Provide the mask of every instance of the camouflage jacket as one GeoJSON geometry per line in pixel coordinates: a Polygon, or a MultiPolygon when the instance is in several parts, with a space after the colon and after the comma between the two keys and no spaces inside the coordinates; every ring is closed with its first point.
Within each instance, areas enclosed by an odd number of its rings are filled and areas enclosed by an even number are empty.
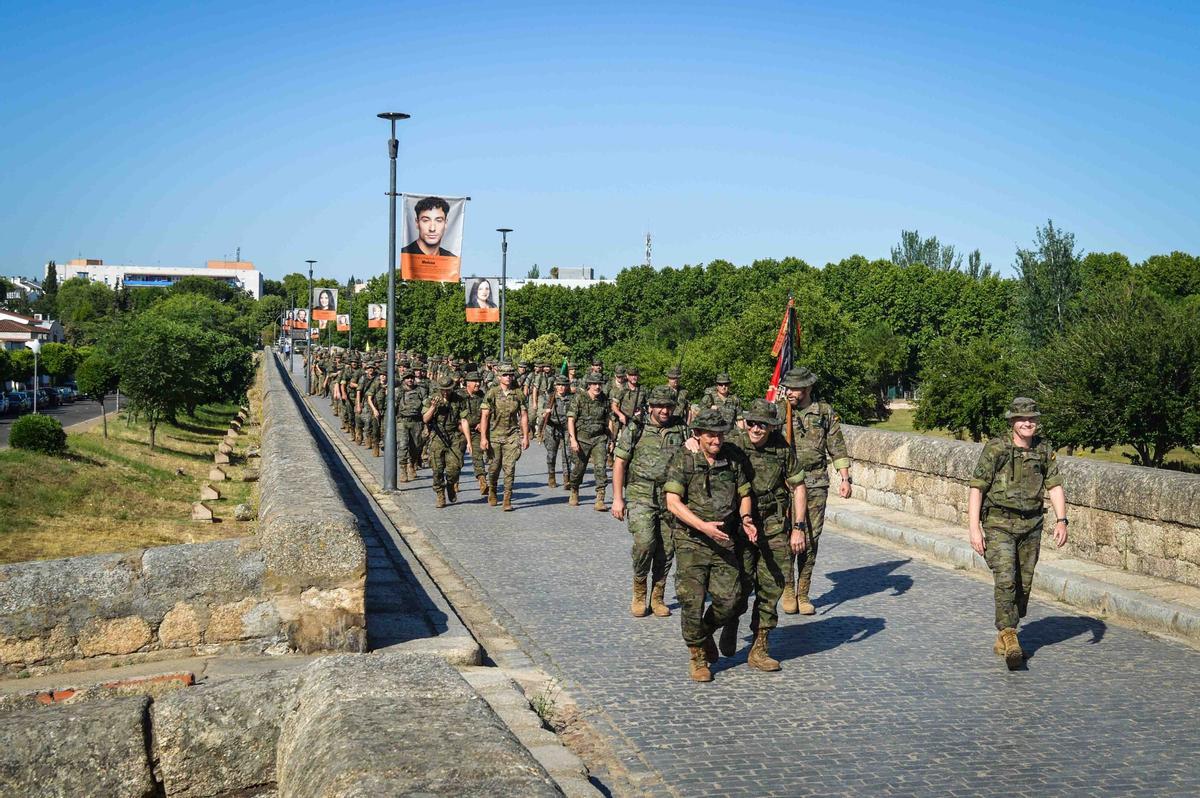
{"type": "Polygon", "coordinates": [[[402,383],[396,389],[395,393],[396,411],[396,417],[408,420],[419,419],[425,398],[424,394],[416,387],[406,389],[402,383]]]}
{"type": "Polygon", "coordinates": [[[567,417],[575,419],[575,427],[576,439],[584,438],[589,440],[593,438],[607,437],[610,411],[609,400],[602,391],[594,401],[585,391],[580,391],[574,395],[568,408],[567,417]]]}
{"type": "Polygon", "coordinates": [[[462,437],[460,419],[467,417],[468,410],[462,402],[458,393],[452,391],[448,399],[444,398],[440,391],[437,395],[427,400],[424,405],[423,411],[427,411],[436,401],[438,404],[433,416],[426,424],[434,436],[450,441],[462,437]]]}
{"type": "MultiPolygon", "coordinates": [[[[703,521],[723,521],[727,534],[741,527],[737,522],[741,497],[750,496],[752,490],[748,465],[741,449],[725,442],[711,465],[702,453],[693,453],[684,448],[677,449],[667,468],[664,492],[678,495],[688,508],[703,521]]],[[[732,541],[724,547],[733,547],[732,541]]]]}
{"type": "Polygon", "coordinates": [[[984,497],[984,508],[996,507],[1022,514],[1035,514],[1042,510],[1045,490],[1062,485],[1055,449],[1047,440],[1037,437],[1032,448],[1017,447],[1008,436],[992,438],[985,444],[973,473],[969,486],[980,489],[984,497]]]}
{"type": "Polygon", "coordinates": [[[636,386],[628,386],[617,396],[612,397],[620,410],[628,419],[632,419],[639,410],[644,410],[649,391],[645,386],[640,384],[636,386]]]}
{"type": "Polygon", "coordinates": [[[483,401],[483,407],[487,408],[489,413],[489,435],[504,435],[520,432],[520,418],[525,406],[524,395],[520,390],[515,388],[506,392],[502,386],[497,385],[486,392],[483,401]]]}
{"type": "Polygon", "coordinates": [[[723,397],[713,388],[705,392],[700,404],[702,409],[715,409],[720,410],[729,422],[737,421],[742,409],[740,398],[731,393],[723,397]]]}
{"type": "Polygon", "coordinates": [[[468,393],[464,388],[458,392],[459,399],[463,409],[462,417],[467,419],[469,428],[475,433],[481,421],[482,406],[484,398],[484,394],[481,390],[474,393],[468,393]]]}
{"type": "Polygon", "coordinates": [[[647,502],[661,509],[665,509],[665,500],[662,493],[671,459],[684,442],[686,431],[682,424],[674,423],[661,427],[651,422],[644,423],[636,421],[625,426],[618,437],[613,457],[626,461],[625,479],[627,486],[624,494],[627,499],[647,502]]]}
{"type": "Polygon", "coordinates": [[[553,394],[548,398],[546,407],[550,410],[546,423],[557,432],[565,435],[569,408],[573,398],[568,394],[564,394],[561,398],[553,394]]]}
{"type": "Polygon", "coordinates": [[[756,509],[763,515],[786,513],[790,508],[790,495],[794,487],[804,482],[806,473],[799,465],[794,451],[782,434],[776,430],[770,432],[762,447],[755,447],[744,430],[734,429],[726,440],[743,451],[748,463],[756,509]]]}
{"type": "MultiPolygon", "coordinates": [[[[793,439],[800,467],[807,471],[806,484],[809,488],[829,488],[828,466],[831,458],[834,469],[849,468],[851,462],[841,429],[840,418],[828,403],[814,401],[804,410],[792,410],[793,439]]],[[[787,410],[785,398],[777,402],[782,418],[786,419],[787,410]]]]}

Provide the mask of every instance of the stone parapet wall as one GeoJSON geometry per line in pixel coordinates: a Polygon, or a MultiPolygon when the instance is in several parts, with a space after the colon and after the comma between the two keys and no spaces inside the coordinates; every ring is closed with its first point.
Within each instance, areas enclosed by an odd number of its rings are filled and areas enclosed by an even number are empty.
{"type": "Polygon", "coordinates": [[[260,523],[256,535],[237,539],[153,548],[130,552],[0,565],[0,675],[57,670],[78,670],[106,665],[216,652],[361,651],[366,647],[364,598],[366,555],[355,518],[344,505],[293,396],[288,392],[274,358],[263,358],[259,376],[262,426],[260,523]]]}
{"type": "MultiPolygon", "coordinates": [[[[1200,587],[1200,475],[1101,462],[1063,455],[1060,460],[1070,519],[1070,541],[1064,550],[1074,556],[1140,573],[1200,587]]],[[[918,435],[844,426],[845,435],[851,458],[855,497],[877,505],[935,518],[953,524],[967,525],[968,483],[983,445],[918,435]]]]}

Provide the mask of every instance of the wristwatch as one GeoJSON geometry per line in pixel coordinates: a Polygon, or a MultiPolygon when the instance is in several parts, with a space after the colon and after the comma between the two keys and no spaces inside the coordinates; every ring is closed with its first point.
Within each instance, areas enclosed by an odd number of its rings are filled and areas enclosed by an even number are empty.
{"type": "Polygon", "coordinates": [[[806,522],[795,522],[793,525],[793,529],[801,531],[807,531],[807,526],[806,522]]]}
{"type": "Polygon", "coordinates": [[[1062,522],[1065,525],[1069,525],[1069,521],[1067,518],[1063,517],[1064,518],[1060,518],[1056,519],[1056,523],[1062,522]]]}

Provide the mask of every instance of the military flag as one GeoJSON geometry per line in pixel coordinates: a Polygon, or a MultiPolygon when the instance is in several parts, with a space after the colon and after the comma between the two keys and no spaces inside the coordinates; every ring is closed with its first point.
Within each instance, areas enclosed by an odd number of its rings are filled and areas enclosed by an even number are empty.
{"type": "Polygon", "coordinates": [[[797,338],[799,331],[795,315],[794,298],[790,297],[776,338],[771,351],[772,356],[776,357],[777,361],[766,395],[767,401],[772,402],[780,395],[780,382],[783,376],[793,367],[794,343],[797,338]]]}

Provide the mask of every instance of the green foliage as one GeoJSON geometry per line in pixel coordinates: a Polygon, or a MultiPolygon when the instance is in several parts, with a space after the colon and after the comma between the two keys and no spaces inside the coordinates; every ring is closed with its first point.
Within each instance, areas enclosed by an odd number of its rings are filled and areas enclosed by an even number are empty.
{"type": "Polygon", "coordinates": [[[59,420],[40,414],[30,414],[17,419],[12,426],[9,438],[10,445],[15,449],[38,452],[46,455],[59,456],[66,453],[66,434],[59,420]]]}
{"type": "Polygon", "coordinates": [[[69,341],[74,344],[94,342],[100,334],[100,326],[103,319],[115,309],[116,294],[103,283],[93,282],[85,278],[72,278],[62,283],[57,295],[57,311],[69,341]]]}
{"type": "Polygon", "coordinates": [[[55,381],[63,379],[73,374],[80,362],[79,352],[75,347],[65,344],[52,342],[42,345],[40,355],[40,368],[55,381]]]}
{"type": "Polygon", "coordinates": [[[1092,303],[1091,315],[1050,340],[1037,359],[1038,384],[1048,432],[1056,444],[1097,449],[1125,443],[1136,451],[1136,464],[1160,467],[1169,451],[1176,446],[1195,447],[1200,443],[1200,381],[1196,372],[1200,359],[1200,326],[1196,322],[1198,304],[1170,302],[1136,282],[1112,289],[1092,303]]]}
{"type": "Polygon", "coordinates": [[[921,395],[914,421],[918,429],[944,428],[960,436],[966,432],[974,442],[1001,432],[1006,426],[1004,412],[1023,382],[1023,359],[1012,341],[977,338],[962,344],[945,337],[932,346],[925,366],[921,373],[921,395]]]}
{"type": "Polygon", "coordinates": [[[263,285],[263,291],[262,295],[264,298],[268,296],[276,296],[286,301],[287,297],[287,293],[285,289],[284,284],[280,281],[264,278],[263,285]]]}
{"type": "Polygon", "coordinates": [[[219,302],[231,302],[240,297],[248,295],[244,291],[222,280],[214,279],[194,275],[183,277],[171,285],[167,290],[168,295],[189,294],[196,294],[207,297],[219,302]]]}
{"type": "Polygon", "coordinates": [[[9,379],[22,382],[27,382],[32,379],[35,365],[35,356],[32,350],[25,348],[9,350],[10,363],[9,379]]]}
{"type": "Polygon", "coordinates": [[[944,271],[961,269],[962,255],[957,253],[953,245],[941,245],[936,236],[923,239],[917,230],[908,231],[901,232],[901,243],[891,249],[891,261],[899,266],[906,267],[919,264],[944,271]]]}
{"type": "Polygon", "coordinates": [[[1055,227],[1051,219],[1046,225],[1037,229],[1035,238],[1036,246],[1033,250],[1018,249],[1016,265],[1022,289],[1020,300],[1024,328],[1030,342],[1036,347],[1043,345],[1053,335],[1062,332],[1075,317],[1076,302],[1082,283],[1080,260],[1081,251],[1076,251],[1074,235],[1055,227]]]}
{"type": "Polygon", "coordinates": [[[1137,267],[1137,276],[1142,283],[1163,297],[1169,299],[1180,299],[1190,296],[1200,295],[1200,258],[1176,251],[1168,255],[1157,255],[1149,258],[1137,267]]]}
{"type": "Polygon", "coordinates": [[[557,370],[562,362],[563,358],[568,356],[569,348],[565,342],[555,333],[545,333],[529,341],[517,353],[517,361],[548,362],[557,370]]]}
{"type": "Polygon", "coordinates": [[[105,396],[116,390],[119,380],[115,364],[107,354],[98,351],[93,353],[79,365],[76,371],[76,381],[79,392],[91,400],[102,403],[105,396]]]}
{"type": "Polygon", "coordinates": [[[4,383],[13,378],[13,364],[8,350],[0,348],[0,388],[2,388],[4,383]]]}

